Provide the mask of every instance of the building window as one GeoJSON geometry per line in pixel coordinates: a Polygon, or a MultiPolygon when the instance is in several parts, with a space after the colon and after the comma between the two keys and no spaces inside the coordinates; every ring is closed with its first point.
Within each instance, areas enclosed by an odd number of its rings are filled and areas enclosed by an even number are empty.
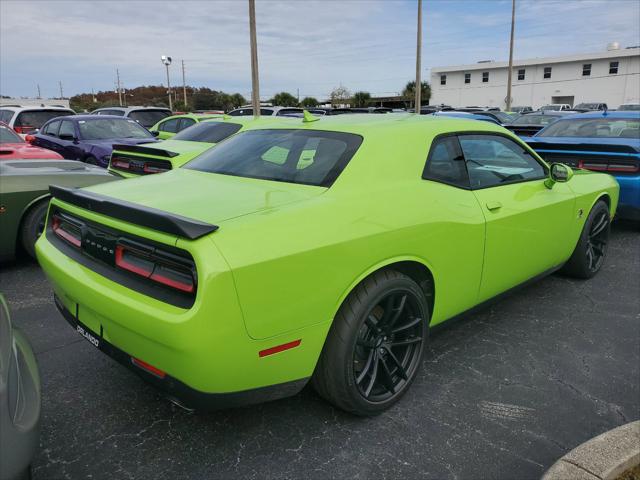
{"type": "Polygon", "coordinates": [[[440,84],[442,85],[446,85],[446,81],[447,77],[446,75],[440,75],[440,84]]]}
{"type": "Polygon", "coordinates": [[[525,80],[525,69],[520,69],[518,70],[517,79],[520,81],[525,80]]]}
{"type": "Polygon", "coordinates": [[[487,83],[489,80],[489,72],[483,72],[482,75],[482,81],[483,83],[487,83]]]}
{"type": "Polygon", "coordinates": [[[614,62],[610,62],[609,70],[609,74],[617,74],[618,72],[619,62],[617,61],[612,61],[614,62]]]}
{"type": "Polygon", "coordinates": [[[551,77],[552,67],[544,67],[544,71],[543,76],[544,79],[550,79],[551,77]]]}
{"type": "Polygon", "coordinates": [[[590,76],[591,74],[591,64],[583,64],[582,69],[582,76],[590,76]]]}
{"type": "Polygon", "coordinates": [[[470,84],[471,76],[471,74],[469,73],[465,73],[464,79],[464,83],[466,84],[470,84]]]}

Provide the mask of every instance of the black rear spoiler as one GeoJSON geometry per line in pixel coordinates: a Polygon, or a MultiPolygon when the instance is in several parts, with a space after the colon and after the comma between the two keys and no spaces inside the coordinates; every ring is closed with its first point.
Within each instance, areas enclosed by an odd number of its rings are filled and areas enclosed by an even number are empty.
{"type": "Polygon", "coordinates": [[[72,188],[50,185],[49,190],[52,196],[73,205],[98,213],[156,230],[194,240],[217,230],[218,226],[156,209],[124,201],[78,188],[72,188]]]}
{"type": "Polygon", "coordinates": [[[539,132],[543,127],[542,125],[505,125],[505,129],[506,128],[513,132],[517,135],[528,136],[532,136],[539,132]]]}
{"type": "Polygon", "coordinates": [[[113,150],[150,155],[172,158],[179,155],[179,153],[173,152],[166,150],[155,148],[150,148],[138,145],[114,144],[113,146],[113,150]]]}
{"type": "Polygon", "coordinates": [[[535,150],[546,151],[550,150],[563,151],[583,151],[609,153],[627,153],[636,154],[640,153],[637,149],[630,145],[597,144],[572,144],[560,143],[542,142],[528,141],[528,145],[535,150]]]}

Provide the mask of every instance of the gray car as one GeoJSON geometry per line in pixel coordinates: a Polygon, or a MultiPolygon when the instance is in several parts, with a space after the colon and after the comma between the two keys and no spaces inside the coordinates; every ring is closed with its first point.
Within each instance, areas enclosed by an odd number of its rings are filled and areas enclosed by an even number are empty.
{"type": "Polygon", "coordinates": [[[39,432],[41,405],[40,378],[34,353],[26,337],[17,329],[11,323],[8,307],[3,295],[0,294],[0,480],[26,479],[30,478],[30,465],[39,442],[39,432]]]}

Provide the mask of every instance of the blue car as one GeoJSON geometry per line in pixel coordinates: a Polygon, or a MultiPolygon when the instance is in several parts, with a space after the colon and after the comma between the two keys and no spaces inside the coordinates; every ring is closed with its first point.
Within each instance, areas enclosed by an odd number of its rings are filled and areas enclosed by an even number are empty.
{"type": "Polygon", "coordinates": [[[566,116],[547,126],[534,136],[524,140],[548,162],[561,162],[573,167],[610,173],[616,178],[620,186],[620,195],[617,215],[622,218],[640,221],[640,112],[634,111],[600,111],[566,116]]]}
{"type": "Polygon", "coordinates": [[[135,145],[159,141],[151,133],[132,119],[115,116],[76,115],[55,118],[44,124],[37,134],[27,136],[27,141],[34,145],[55,151],[66,159],[77,160],[104,167],[108,167],[113,144],[135,145]]]}

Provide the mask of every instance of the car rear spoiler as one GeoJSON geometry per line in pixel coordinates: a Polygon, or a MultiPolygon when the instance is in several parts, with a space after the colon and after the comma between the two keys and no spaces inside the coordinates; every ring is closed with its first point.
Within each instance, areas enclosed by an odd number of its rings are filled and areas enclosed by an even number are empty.
{"type": "Polygon", "coordinates": [[[156,148],[150,148],[138,145],[114,144],[113,146],[113,150],[150,155],[171,158],[175,157],[180,154],[175,152],[156,148]]]}
{"type": "Polygon", "coordinates": [[[505,125],[504,127],[508,129],[517,135],[522,136],[532,136],[539,132],[544,126],[532,125],[505,125]]]}
{"type": "Polygon", "coordinates": [[[78,188],[68,188],[54,185],[50,185],[49,190],[52,196],[70,204],[101,214],[148,228],[194,240],[217,230],[218,226],[167,212],[161,210],[124,201],[78,188]]]}
{"type": "Polygon", "coordinates": [[[630,145],[604,144],[590,144],[586,143],[582,144],[574,144],[560,143],[544,142],[528,141],[527,144],[536,151],[547,151],[551,150],[560,151],[581,151],[609,153],[619,153],[636,154],[640,153],[639,150],[630,145]]]}

